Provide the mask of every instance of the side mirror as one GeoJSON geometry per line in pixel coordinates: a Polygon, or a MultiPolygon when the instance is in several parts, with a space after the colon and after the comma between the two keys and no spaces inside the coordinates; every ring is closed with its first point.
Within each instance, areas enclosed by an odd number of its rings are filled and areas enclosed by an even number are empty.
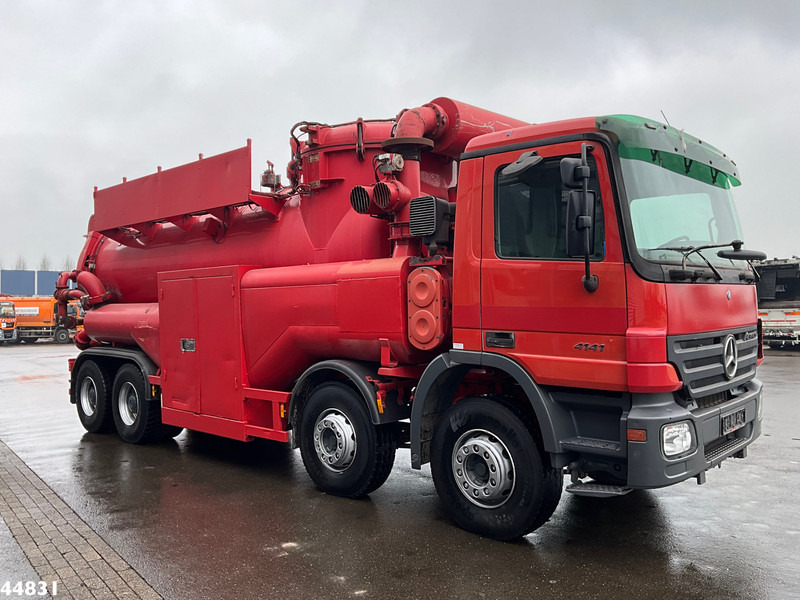
{"type": "Polygon", "coordinates": [[[560,163],[560,172],[563,185],[571,190],[568,198],[565,228],[566,238],[566,253],[569,257],[584,256],[585,274],[582,280],[585,290],[591,293],[597,291],[599,284],[598,276],[591,274],[590,261],[594,246],[594,236],[595,192],[589,190],[588,185],[591,174],[591,170],[588,160],[588,152],[594,148],[583,142],[581,146],[581,158],[563,158],[560,163]]]}
{"type": "Polygon", "coordinates": [[[574,158],[565,158],[560,161],[560,172],[562,181],[564,186],[570,189],[579,189],[583,187],[583,182],[590,178],[590,168],[584,159],[574,158]]]}
{"type": "Polygon", "coordinates": [[[766,255],[764,252],[753,250],[742,250],[743,242],[740,240],[733,240],[730,245],[734,248],[731,250],[725,249],[717,252],[717,255],[722,258],[733,260],[760,261],[766,260],[766,255]]]}
{"type": "Polygon", "coordinates": [[[572,190],[569,195],[566,218],[566,254],[571,257],[592,255],[594,248],[594,226],[593,219],[595,212],[596,193],[592,191],[572,190]]]}

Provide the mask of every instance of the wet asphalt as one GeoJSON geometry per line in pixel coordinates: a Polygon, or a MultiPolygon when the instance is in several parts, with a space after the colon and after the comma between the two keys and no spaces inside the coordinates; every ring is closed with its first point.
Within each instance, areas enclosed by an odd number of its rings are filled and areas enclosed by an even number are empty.
{"type": "MultiPolygon", "coordinates": [[[[0,346],[0,438],[164,598],[290,598],[297,599],[340,598],[668,598],[673,599],[800,598],[800,411],[797,394],[800,383],[800,351],[769,351],[758,373],[765,384],[764,434],[750,448],[747,460],[730,460],[708,473],[706,485],[698,486],[694,480],[660,490],[635,492],[620,498],[601,500],[565,495],[551,521],[517,543],[500,543],[468,533],[451,524],[442,510],[428,469],[411,470],[408,450],[401,450],[388,483],[364,500],[345,500],[318,492],[305,473],[299,453],[282,444],[260,441],[246,444],[185,431],[173,441],[150,446],[129,446],[115,436],[85,434],[67,397],[67,360],[78,353],[73,347],[40,342],[32,346],[0,346]]],[[[25,580],[34,574],[0,519],[0,582],[25,580]]]]}

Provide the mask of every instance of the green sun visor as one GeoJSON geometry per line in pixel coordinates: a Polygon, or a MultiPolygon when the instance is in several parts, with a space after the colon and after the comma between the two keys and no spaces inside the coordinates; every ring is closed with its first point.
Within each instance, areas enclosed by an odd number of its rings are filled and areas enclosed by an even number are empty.
{"type": "Polygon", "coordinates": [[[733,161],[715,147],[691,135],[659,122],[629,115],[598,116],[596,121],[598,129],[613,133],[619,141],[619,154],[621,158],[638,160],[657,165],[676,173],[725,189],[740,185],[738,169],[733,161]]]}

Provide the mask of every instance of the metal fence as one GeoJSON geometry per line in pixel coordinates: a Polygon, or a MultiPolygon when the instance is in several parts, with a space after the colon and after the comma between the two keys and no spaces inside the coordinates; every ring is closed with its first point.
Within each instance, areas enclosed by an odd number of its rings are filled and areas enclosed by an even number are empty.
{"type": "Polygon", "coordinates": [[[47,296],[51,295],[55,290],[56,283],[60,274],[60,271],[42,270],[6,270],[0,270],[0,293],[4,294],[24,296],[32,296],[36,295],[47,296]]]}

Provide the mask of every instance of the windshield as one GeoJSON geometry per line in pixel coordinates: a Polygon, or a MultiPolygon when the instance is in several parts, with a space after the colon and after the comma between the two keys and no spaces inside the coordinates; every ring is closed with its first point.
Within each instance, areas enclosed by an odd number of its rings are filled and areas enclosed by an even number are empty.
{"type": "MultiPolygon", "coordinates": [[[[641,257],[652,262],[667,263],[680,263],[686,250],[702,245],[724,243],[743,239],[731,192],[732,185],[739,185],[737,180],[709,166],[677,155],[646,149],[636,149],[643,154],[641,158],[621,158],[621,162],[636,249],[641,257]]],[[[735,266],[730,260],[719,258],[714,250],[709,249],[702,254],[717,266],[735,266]]],[[[703,258],[696,253],[688,256],[687,263],[704,264],[703,258]]]]}
{"type": "Polygon", "coordinates": [[[0,309],[0,317],[7,318],[11,318],[15,317],[15,312],[13,306],[2,306],[0,309]]]}

